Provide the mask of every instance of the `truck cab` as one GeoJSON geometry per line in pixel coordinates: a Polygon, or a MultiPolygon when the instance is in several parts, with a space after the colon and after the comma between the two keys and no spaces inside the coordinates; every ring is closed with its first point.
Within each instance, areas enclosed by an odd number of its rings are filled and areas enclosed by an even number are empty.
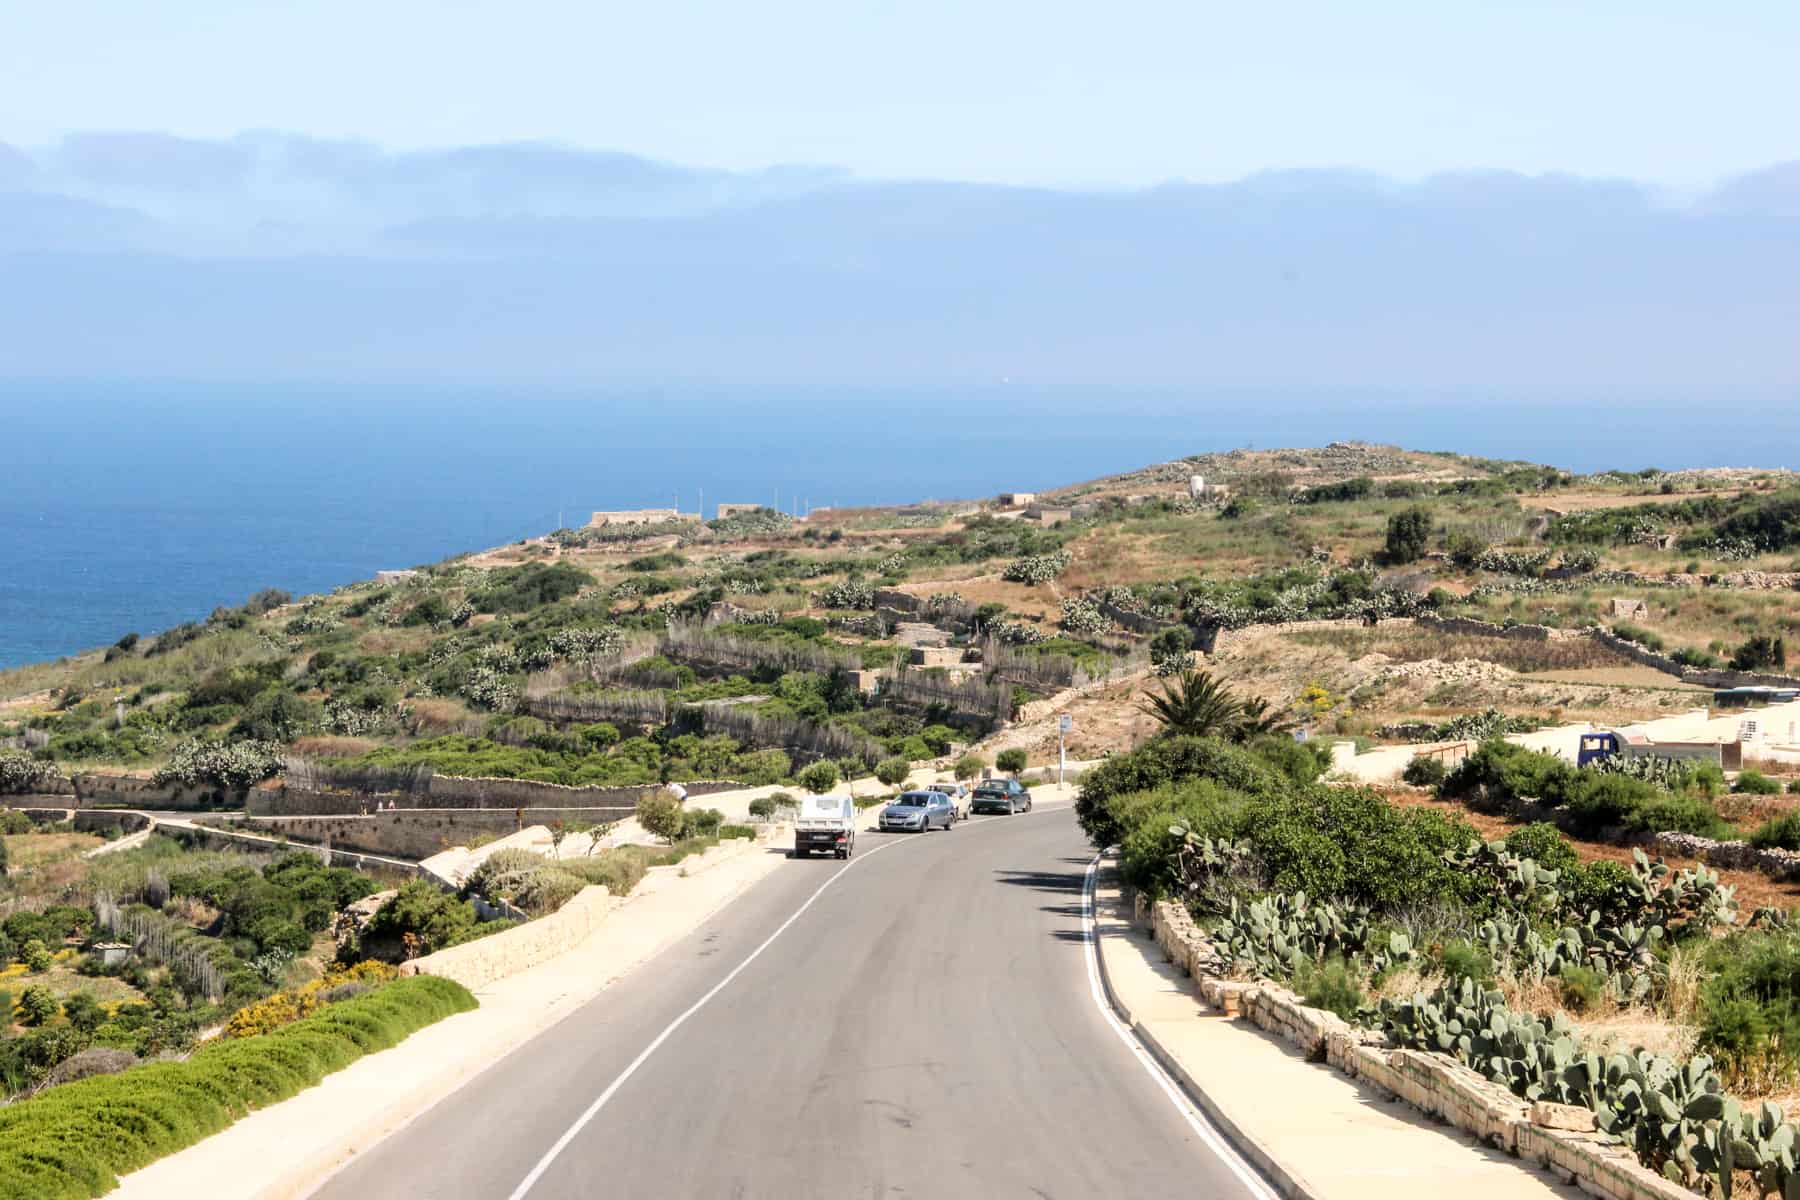
{"type": "Polygon", "coordinates": [[[809,857],[814,850],[831,853],[839,859],[848,859],[853,852],[858,812],[850,796],[808,795],[801,800],[800,812],[795,822],[794,858],[809,857]]]}
{"type": "Polygon", "coordinates": [[[1616,732],[1600,732],[1581,735],[1577,765],[1584,767],[1592,763],[1607,760],[1620,752],[1620,738],[1616,732]]]}

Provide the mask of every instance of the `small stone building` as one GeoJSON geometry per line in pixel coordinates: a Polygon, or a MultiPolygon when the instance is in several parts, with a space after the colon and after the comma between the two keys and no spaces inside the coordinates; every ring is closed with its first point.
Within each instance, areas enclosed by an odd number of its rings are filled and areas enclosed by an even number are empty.
{"type": "Polygon", "coordinates": [[[1610,602],[1610,612],[1613,619],[1634,620],[1643,620],[1649,618],[1649,609],[1647,603],[1641,600],[1614,597],[1610,602]]]}
{"type": "Polygon", "coordinates": [[[593,512],[588,527],[608,527],[650,525],[675,522],[698,523],[701,519],[699,513],[682,513],[673,508],[652,508],[648,509],[593,512]]]}

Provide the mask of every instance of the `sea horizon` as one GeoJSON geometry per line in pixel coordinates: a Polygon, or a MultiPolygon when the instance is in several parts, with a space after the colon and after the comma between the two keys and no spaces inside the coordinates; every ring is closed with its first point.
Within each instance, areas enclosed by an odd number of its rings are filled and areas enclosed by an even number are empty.
{"type": "Polygon", "coordinates": [[[390,568],[416,566],[585,522],[591,510],[750,502],[797,509],[988,497],[1006,490],[1041,490],[1206,452],[1360,441],[1550,464],[1570,470],[1800,467],[1800,396],[1724,394],[1703,406],[1687,396],[1508,394],[1470,389],[1105,388],[1031,385],[836,388],[706,384],[636,385],[0,380],[0,410],[14,451],[0,486],[0,669],[60,657],[192,620],[268,586],[300,594],[331,589],[390,568]],[[1756,439],[1717,414],[1756,404],[1756,439]]]}

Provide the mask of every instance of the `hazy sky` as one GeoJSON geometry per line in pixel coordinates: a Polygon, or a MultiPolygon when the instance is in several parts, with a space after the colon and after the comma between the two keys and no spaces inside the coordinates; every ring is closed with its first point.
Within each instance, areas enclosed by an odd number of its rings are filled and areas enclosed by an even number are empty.
{"type": "Polygon", "coordinates": [[[149,129],[212,137],[260,127],[368,139],[403,148],[536,138],[734,169],[780,162],[834,163],[868,175],[1116,185],[1234,178],[1263,167],[1353,165],[1405,177],[1468,166],[1629,176],[1685,188],[1800,155],[1800,5],[1791,0],[1320,0],[1283,2],[999,0],[653,0],[173,0],[0,0],[0,141],[37,145],[72,130],[149,129]]]}

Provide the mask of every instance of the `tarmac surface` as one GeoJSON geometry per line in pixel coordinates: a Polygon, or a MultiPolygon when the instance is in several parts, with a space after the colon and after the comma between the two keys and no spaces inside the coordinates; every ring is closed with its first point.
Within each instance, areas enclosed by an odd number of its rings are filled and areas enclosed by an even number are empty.
{"type": "Polygon", "coordinates": [[[1091,855],[1067,806],[1040,806],[1031,814],[975,818],[927,835],[862,833],[852,860],[790,860],[675,943],[337,1172],[313,1194],[333,1200],[388,1196],[451,1200],[569,1200],[591,1197],[1132,1197],[1268,1197],[1267,1185],[1200,1131],[1120,1037],[1097,999],[1082,918],[1083,877],[1091,855]]]}

